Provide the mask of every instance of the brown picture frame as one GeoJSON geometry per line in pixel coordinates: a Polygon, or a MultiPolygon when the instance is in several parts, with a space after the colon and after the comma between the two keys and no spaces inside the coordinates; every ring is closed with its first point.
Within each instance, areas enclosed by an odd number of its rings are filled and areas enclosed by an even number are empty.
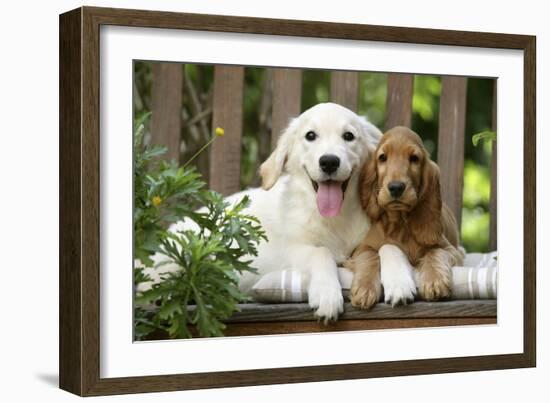
{"type": "Polygon", "coordinates": [[[536,137],[535,117],[536,89],[536,40],[534,36],[505,34],[287,20],[87,7],[82,7],[60,15],[60,337],[60,388],[82,396],[100,395],[318,381],[532,367],[536,365],[536,137]],[[475,47],[523,50],[524,54],[524,336],[524,353],[498,355],[283,368],[116,378],[100,378],[99,255],[100,233],[99,196],[100,180],[99,115],[100,25],[111,25],[276,35],[475,47]]]}

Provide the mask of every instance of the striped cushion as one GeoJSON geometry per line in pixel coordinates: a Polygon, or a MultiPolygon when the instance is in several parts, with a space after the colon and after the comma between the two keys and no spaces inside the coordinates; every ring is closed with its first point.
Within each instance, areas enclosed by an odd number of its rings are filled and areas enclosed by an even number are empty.
{"type": "MultiPolygon", "coordinates": [[[[452,299],[497,299],[497,252],[485,253],[487,254],[475,253],[467,254],[463,266],[453,267],[452,299]]],[[[307,302],[307,290],[308,284],[307,277],[299,270],[282,270],[264,275],[256,282],[252,289],[252,296],[256,301],[268,303],[291,302],[307,302]]],[[[344,296],[349,295],[353,274],[344,268],[339,268],[338,274],[344,296]]]]}
{"type": "Polygon", "coordinates": [[[300,302],[308,300],[307,286],[307,282],[302,279],[303,274],[299,271],[287,270],[283,270],[269,273],[263,276],[256,282],[252,288],[252,295],[255,300],[259,302],[271,303],[286,302],[300,302]]]}
{"type": "Polygon", "coordinates": [[[467,254],[464,263],[462,267],[458,266],[453,268],[453,289],[452,291],[454,299],[497,299],[497,252],[484,254],[478,253],[467,254]]]}

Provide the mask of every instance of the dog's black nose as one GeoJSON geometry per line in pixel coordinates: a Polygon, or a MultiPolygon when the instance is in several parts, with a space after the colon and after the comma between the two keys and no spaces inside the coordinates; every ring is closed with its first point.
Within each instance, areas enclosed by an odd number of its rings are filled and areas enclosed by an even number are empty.
{"type": "Polygon", "coordinates": [[[398,198],[402,195],[404,191],[406,186],[404,182],[397,181],[393,181],[388,184],[388,189],[390,193],[390,194],[394,199],[398,198]]]}
{"type": "Polygon", "coordinates": [[[335,172],[338,168],[340,164],[340,160],[337,156],[329,154],[328,154],[321,156],[319,160],[319,164],[323,172],[324,172],[330,175],[331,174],[335,172]]]}

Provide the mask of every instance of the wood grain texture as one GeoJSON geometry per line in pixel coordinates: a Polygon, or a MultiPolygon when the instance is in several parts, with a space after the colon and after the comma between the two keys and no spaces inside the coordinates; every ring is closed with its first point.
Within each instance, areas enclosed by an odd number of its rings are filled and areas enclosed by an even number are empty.
{"type": "MultiPolygon", "coordinates": [[[[324,333],[331,332],[400,329],[428,327],[467,326],[497,324],[497,317],[452,317],[448,318],[417,318],[395,319],[365,319],[341,320],[334,322],[324,323],[316,320],[294,321],[279,322],[267,321],[263,322],[261,321],[234,323],[228,323],[224,333],[225,337],[292,334],[301,333],[324,333]]],[[[146,341],[161,340],[165,340],[169,339],[168,333],[162,332],[157,332],[149,336],[146,341]]],[[[194,338],[200,337],[195,329],[191,329],[194,338]]]]}
{"type": "Polygon", "coordinates": [[[536,167],[536,38],[532,37],[525,43],[524,54],[524,186],[524,289],[523,295],[524,299],[524,349],[523,358],[528,366],[536,366],[536,261],[536,229],[537,225],[536,216],[536,180],[537,176],[536,167]]]}
{"type": "MultiPolygon", "coordinates": [[[[344,306],[344,312],[339,316],[339,320],[380,319],[413,319],[426,318],[430,319],[445,318],[465,318],[496,317],[497,300],[456,300],[454,301],[428,302],[418,301],[410,305],[393,307],[384,303],[379,303],[369,310],[356,309],[347,301],[344,306]]],[[[308,303],[288,303],[274,304],[248,303],[239,305],[240,311],[233,314],[225,323],[267,322],[318,321],[308,303]]],[[[195,307],[189,307],[191,312],[195,307]]]]}
{"type": "Polygon", "coordinates": [[[100,129],[99,125],[100,101],[100,89],[99,81],[100,71],[98,61],[100,60],[99,43],[99,32],[100,26],[89,9],[83,8],[82,13],[82,110],[82,128],[80,134],[82,138],[81,182],[81,206],[82,210],[81,221],[81,238],[82,246],[81,265],[82,275],[81,290],[82,332],[81,337],[83,348],[81,352],[82,368],[81,389],[84,395],[90,393],[96,384],[99,377],[100,359],[99,351],[100,337],[100,180],[100,129]]]}
{"type": "MultiPolygon", "coordinates": [[[[338,318],[344,320],[371,319],[437,318],[462,317],[496,317],[496,300],[462,300],[458,301],[438,302],[416,302],[410,305],[393,307],[387,304],[379,303],[369,310],[361,310],[353,308],[349,302],[345,304],[344,313],[338,318]]],[[[317,320],[307,302],[299,304],[240,304],[241,311],[234,314],[227,323],[236,323],[260,321],[274,321],[279,322],[292,321],[317,320]]]]}
{"type": "Polygon", "coordinates": [[[152,64],[152,71],[151,94],[152,99],[151,132],[151,140],[152,144],[163,145],[168,148],[165,158],[179,162],[180,154],[180,142],[182,122],[182,97],[183,65],[179,63],[156,62],[152,64]]]}
{"type": "Polygon", "coordinates": [[[535,110],[535,38],[531,36],[343,24],[158,12],[83,7],[60,17],[60,59],[62,75],[65,84],[60,81],[60,195],[64,218],[60,217],[60,352],[60,386],[74,393],[85,396],[221,387],[334,380],[531,367],[536,364],[536,295],[535,291],[536,265],[535,110]],[[99,305],[99,180],[99,27],[104,24],[126,26],[182,29],[349,39],[519,49],[524,50],[524,266],[524,349],[524,353],[484,356],[283,368],[116,378],[99,378],[99,332],[100,328],[99,305]],[[79,97],[82,102],[71,108],[66,105],[79,97]],[[69,74],[71,62],[79,65],[69,74]],[[76,227],[68,228],[62,223],[74,223],[76,227]],[[74,239],[80,235],[80,248],[74,239]]]}
{"type": "Polygon", "coordinates": [[[59,178],[60,182],[59,227],[59,262],[60,266],[59,283],[59,384],[62,389],[78,394],[82,393],[81,385],[82,371],[82,315],[80,303],[74,303],[81,300],[81,292],[82,276],[80,264],[81,258],[81,179],[81,116],[80,112],[82,107],[81,101],[82,51],[80,38],[81,22],[81,11],[78,9],[60,16],[59,47],[60,68],[59,75],[59,92],[60,96],[59,113],[60,136],[59,141],[59,178]]]}
{"type": "Polygon", "coordinates": [[[427,318],[395,319],[372,319],[340,320],[336,322],[332,322],[326,325],[321,322],[315,321],[265,322],[230,323],[225,330],[225,335],[229,337],[236,336],[267,335],[305,333],[319,333],[349,331],[357,331],[430,327],[466,326],[496,324],[497,320],[493,317],[476,317],[472,318],[443,318],[431,319],[427,318]]]}
{"type": "Polygon", "coordinates": [[[441,175],[440,179],[442,198],[454,214],[460,229],[461,224],[463,185],[464,161],[464,154],[467,77],[445,76],[442,79],[442,86],[440,102],[438,145],[445,145],[438,148],[437,162],[439,166],[441,175]]]}
{"type": "Polygon", "coordinates": [[[503,355],[477,356],[381,362],[294,367],[201,373],[111,378],[105,378],[98,381],[93,390],[89,391],[88,396],[184,390],[278,384],[285,383],[291,383],[314,382],[397,376],[452,373],[457,372],[520,368],[531,367],[532,363],[525,360],[524,354],[507,354],[503,355]]]}
{"type": "Polygon", "coordinates": [[[213,129],[220,127],[224,129],[225,133],[223,137],[216,138],[210,149],[210,188],[225,195],[229,195],[240,190],[241,143],[243,123],[244,67],[238,66],[232,66],[216,65],[214,73],[213,129]]]}
{"type": "Polygon", "coordinates": [[[387,79],[386,121],[385,130],[388,130],[396,126],[402,126],[411,127],[412,107],[412,101],[414,85],[414,74],[389,73],[387,79]]]}
{"type": "Polygon", "coordinates": [[[331,101],[339,104],[355,112],[357,112],[359,96],[359,73],[351,71],[333,71],[331,74],[331,78],[330,97],[331,101]]]}
{"type": "Polygon", "coordinates": [[[301,111],[302,83],[302,71],[297,69],[273,68],[273,95],[272,118],[271,149],[275,149],[279,136],[288,125],[291,119],[300,115],[301,111]]]}
{"type": "Polygon", "coordinates": [[[277,19],[250,17],[200,14],[142,10],[90,7],[84,7],[97,22],[102,24],[175,29],[182,29],[221,32],[228,32],[340,39],[378,41],[402,43],[415,43],[458,46],[518,49],[524,49],[533,36],[512,34],[434,29],[372,25],[277,19]]]}
{"type": "MultiPolygon", "coordinates": [[[[497,173],[498,175],[497,163],[498,159],[497,154],[497,143],[495,140],[492,144],[492,152],[490,168],[491,180],[491,188],[489,209],[490,217],[489,249],[490,250],[497,250],[497,218],[498,220],[497,211],[497,173]]],[[[492,117],[492,130],[496,133],[498,133],[497,128],[497,122],[498,118],[497,111],[497,97],[498,79],[493,79],[493,94],[492,117]]]]}

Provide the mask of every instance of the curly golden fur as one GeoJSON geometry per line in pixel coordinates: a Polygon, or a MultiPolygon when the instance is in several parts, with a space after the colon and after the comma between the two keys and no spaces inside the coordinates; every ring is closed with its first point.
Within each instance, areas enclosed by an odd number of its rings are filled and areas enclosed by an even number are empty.
{"type": "Polygon", "coordinates": [[[374,157],[363,167],[359,187],[361,204],[371,222],[371,227],[366,237],[345,265],[354,271],[354,279],[351,292],[351,301],[353,305],[365,309],[369,308],[380,300],[382,292],[378,251],[382,245],[391,244],[398,246],[408,258],[411,264],[415,267],[418,291],[421,298],[429,301],[447,298],[451,295],[451,267],[462,263],[463,254],[459,247],[459,234],[456,220],[450,210],[441,200],[439,168],[431,159],[419,136],[408,128],[398,126],[385,133],[379,144],[374,157]]]}

